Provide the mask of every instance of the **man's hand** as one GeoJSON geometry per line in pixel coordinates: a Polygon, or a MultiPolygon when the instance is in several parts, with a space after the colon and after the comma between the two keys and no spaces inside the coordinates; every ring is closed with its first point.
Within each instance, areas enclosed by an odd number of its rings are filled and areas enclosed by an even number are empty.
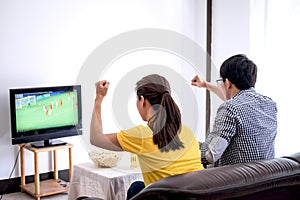
{"type": "Polygon", "coordinates": [[[191,80],[191,85],[201,88],[207,88],[207,84],[206,81],[197,75],[191,80]]]}

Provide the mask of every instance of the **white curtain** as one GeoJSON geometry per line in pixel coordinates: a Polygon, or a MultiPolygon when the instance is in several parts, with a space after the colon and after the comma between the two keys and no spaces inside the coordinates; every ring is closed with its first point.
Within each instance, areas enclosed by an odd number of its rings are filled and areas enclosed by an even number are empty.
{"type": "Polygon", "coordinates": [[[258,91],[272,98],[277,102],[278,110],[278,135],[276,141],[276,157],[292,154],[299,151],[300,131],[299,125],[300,99],[298,98],[300,89],[300,64],[299,60],[300,56],[300,0],[267,0],[263,1],[259,0],[252,0],[250,3],[250,49],[251,55],[258,66],[258,78],[256,87],[258,91]]]}

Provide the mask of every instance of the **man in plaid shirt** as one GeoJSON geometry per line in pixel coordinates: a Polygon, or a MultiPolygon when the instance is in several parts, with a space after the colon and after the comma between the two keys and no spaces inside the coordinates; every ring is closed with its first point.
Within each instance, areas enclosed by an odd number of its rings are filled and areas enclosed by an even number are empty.
{"type": "Polygon", "coordinates": [[[199,87],[206,88],[217,94],[221,98],[225,100],[223,104],[218,109],[212,132],[207,137],[204,143],[200,143],[201,154],[204,165],[212,163],[216,166],[231,165],[231,164],[242,163],[258,160],[274,158],[275,153],[274,148],[274,143],[277,132],[277,107],[275,102],[270,98],[256,92],[254,88],[256,82],[257,72],[257,66],[244,55],[240,54],[231,57],[224,61],[220,69],[220,75],[221,79],[217,80],[217,85],[210,84],[196,75],[192,80],[192,85],[199,87]]]}

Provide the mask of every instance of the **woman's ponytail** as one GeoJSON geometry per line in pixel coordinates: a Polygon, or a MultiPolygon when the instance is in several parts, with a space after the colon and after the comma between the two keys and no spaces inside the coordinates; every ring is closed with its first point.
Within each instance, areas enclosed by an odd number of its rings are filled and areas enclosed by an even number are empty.
{"type": "Polygon", "coordinates": [[[177,105],[173,99],[170,92],[170,87],[168,81],[163,77],[156,74],[152,74],[145,77],[137,82],[137,89],[136,87],[138,97],[142,96],[149,101],[152,107],[155,112],[148,122],[148,126],[150,127],[153,132],[153,140],[154,144],[157,144],[159,149],[163,152],[167,152],[170,150],[174,150],[179,149],[184,147],[178,136],[181,129],[181,114],[179,109],[177,105]]]}
{"type": "MultiPolygon", "coordinates": [[[[161,105],[160,103],[161,106],[157,111],[155,115],[155,119],[153,124],[160,124],[156,128],[152,127],[158,131],[154,134],[153,138],[153,142],[158,145],[159,149],[163,152],[167,152],[170,150],[175,150],[184,147],[178,136],[179,131],[180,133],[181,125],[181,114],[179,109],[177,105],[174,101],[170,93],[168,92],[167,92],[162,94],[161,105]],[[163,125],[159,123],[164,122],[163,125]]],[[[150,122],[150,126],[151,128],[151,124],[150,122]]]]}

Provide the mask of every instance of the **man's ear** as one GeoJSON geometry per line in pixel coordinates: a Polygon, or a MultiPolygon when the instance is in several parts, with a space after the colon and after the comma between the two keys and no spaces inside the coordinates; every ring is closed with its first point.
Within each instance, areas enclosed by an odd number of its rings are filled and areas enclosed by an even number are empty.
{"type": "Polygon", "coordinates": [[[231,81],[226,78],[225,81],[225,83],[224,84],[227,89],[230,89],[232,86],[233,85],[231,81]]]}

